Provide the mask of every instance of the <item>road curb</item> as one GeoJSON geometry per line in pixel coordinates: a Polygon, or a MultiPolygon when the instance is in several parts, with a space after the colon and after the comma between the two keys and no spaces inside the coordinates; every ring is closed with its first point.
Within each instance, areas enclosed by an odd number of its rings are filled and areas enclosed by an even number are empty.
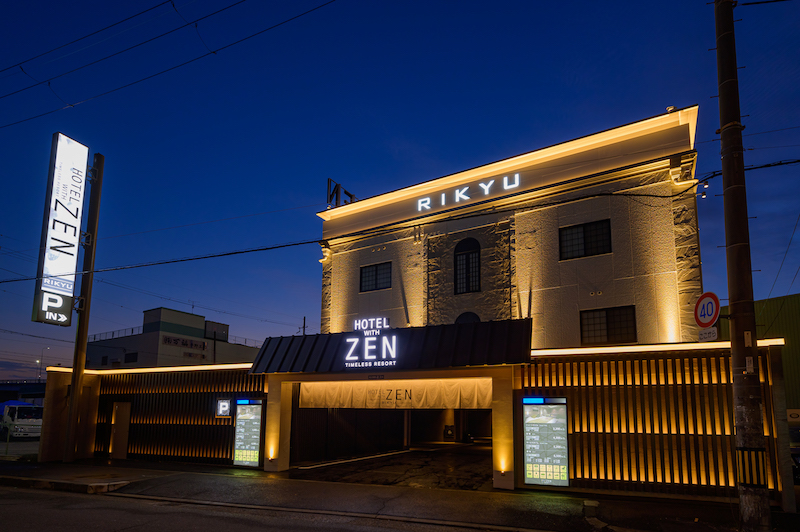
{"type": "Polygon", "coordinates": [[[389,515],[316,509],[293,508],[259,505],[197,500],[123,493],[110,493],[106,495],[115,497],[141,499],[207,506],[224,507],[283,512],[324,515],[403,522],[479,530],[489,530],[501,532],[552,532],[547,530],[505,526],[482,523],[472,523],[389,515]]]}
{"type": "Polygon", "coordinates": [[[92,494],[105,493],[111,492],[129,484],[129,481],[90,483],[81,483],[58,480],[24,477],[0,476],[0,486],[36,489],[50,489],[50,490],[92,494]]]}

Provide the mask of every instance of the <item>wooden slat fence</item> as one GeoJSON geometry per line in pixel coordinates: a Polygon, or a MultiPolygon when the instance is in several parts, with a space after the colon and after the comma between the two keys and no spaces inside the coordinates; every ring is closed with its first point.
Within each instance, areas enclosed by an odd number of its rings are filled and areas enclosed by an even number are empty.
{"type": "MultiPolygon", "coordinates": [[[[734,431],[730,355],[723,350],[657,353],[576,355],[534,357],[533,363],[521,367],[521,382],[524,394],[551,397],[567,397],[569,408],[570,485],[578,488],[731,497],[736,497],[737,470],[734,431]]],[[[762,349],[759,358],[759,369],[765,401],[764,422],[767,485],[770,490],[780,489],[776,466],[775,428],[771,397],[772,373],[767,349],[762,349]]]]}
{"type": "Polygon", "coordinates": [[[111,415],[114,402],[131,402],[131,416],[128,443],[128,458],[163,459],[228,464],[233,462],[234,428],[232,418],[215,418],[216,399],[221,398],[266,400],[266,375],[250,375],[244,370],[228,370],[102,375],[95,443],[95,452],[100,455],[108,454],[111,435],[111,415]]]}

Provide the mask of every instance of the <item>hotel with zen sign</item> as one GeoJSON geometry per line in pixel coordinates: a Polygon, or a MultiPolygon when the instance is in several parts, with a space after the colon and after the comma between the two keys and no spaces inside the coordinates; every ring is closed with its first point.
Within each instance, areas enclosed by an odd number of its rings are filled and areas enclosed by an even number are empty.
{"type": "MultiPolygon", "coordinates": [[[[693,312],[697,298],[703,293],[697,220],[694,140],[698,108],[690,107],[324,210],[321,217],[321,334],[266,339],[253,364],[87,371],[87,415],[96,421],[85,433],[84,454],[233,463],[236,441],[253,451],[255,426],[260,430],[259,453],[248,452],[245,461],[269,471],[284,471],[299,463],[321,462],[411,448],[421,442],[487,442],[492,457],[486,473],[496,489],[592,490],[702,497],[736,497],[736,482],[761,483],[787,512],[795,510],[782,389],[781,339],[759,340],[758,368],[765,398],[764,455],[752,459],[738,453],[734,445],[729,342],[700,342],[693,312]],[[238,432],[236,416],[215,416],[220,398],[247,407],[248,432],[238,432]],[[127,403],[128,415],[114,417],[115,404],[127,403]]],[[[67,382],[68,369],[50,368],[47,401],[58,401],[67,382]]],[[[56,459],[60,453],[43,443],[40,459],[56,459]]],[[[45,419],[45,432],[57,433],[62,420],[45,419]]]]}

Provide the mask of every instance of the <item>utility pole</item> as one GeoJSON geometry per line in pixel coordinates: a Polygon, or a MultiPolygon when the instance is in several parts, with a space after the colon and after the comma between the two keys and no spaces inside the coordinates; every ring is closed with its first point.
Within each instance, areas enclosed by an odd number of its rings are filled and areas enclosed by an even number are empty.
{"type": "Polygon", "coordinates": [[[745,180],[739,95],[734,29],[733,10],[736,2],[729,0],[715,0],[716,51],[717,59],[721,149],[721,164],[724,194],[724,209],[730,319],[731,354],[737,471],[740,517],[740,530],[745,531],[770,531],[770,509],[766,481],[766,454],[762,415],[762,401],[757,362],[758,358],[745,180]]]}
{"type": "Polygon", "coordinates": [[[78,310],[78,322],[75,345],[73,367],[69,400],[67,427],[63,460],[65,462],[72,462],[75,458],[77,442],[78,422],[81,411],[81,395],[85,364],[92,290],[95,255],[104,164],[104,156],[100,154],[95,154],[93,160],[90,201],[88,212],[86,240],[84,246],[83,276],[81,284],[80,303],[78,310]]]}

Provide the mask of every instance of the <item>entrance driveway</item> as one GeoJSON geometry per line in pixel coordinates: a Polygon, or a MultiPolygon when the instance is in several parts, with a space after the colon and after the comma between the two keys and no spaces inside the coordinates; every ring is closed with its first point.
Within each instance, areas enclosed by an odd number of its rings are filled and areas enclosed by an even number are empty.
{"type": "Polygon", "coordinates": [[[380,457],[300,466],[283,474],[290,479],[371,484],[420,488],[457,489],[477,491],[492,491],[492,449],[490,444],[482,443],[472,444],[437,444],[414,447],[409,451],[380,457]]]}

